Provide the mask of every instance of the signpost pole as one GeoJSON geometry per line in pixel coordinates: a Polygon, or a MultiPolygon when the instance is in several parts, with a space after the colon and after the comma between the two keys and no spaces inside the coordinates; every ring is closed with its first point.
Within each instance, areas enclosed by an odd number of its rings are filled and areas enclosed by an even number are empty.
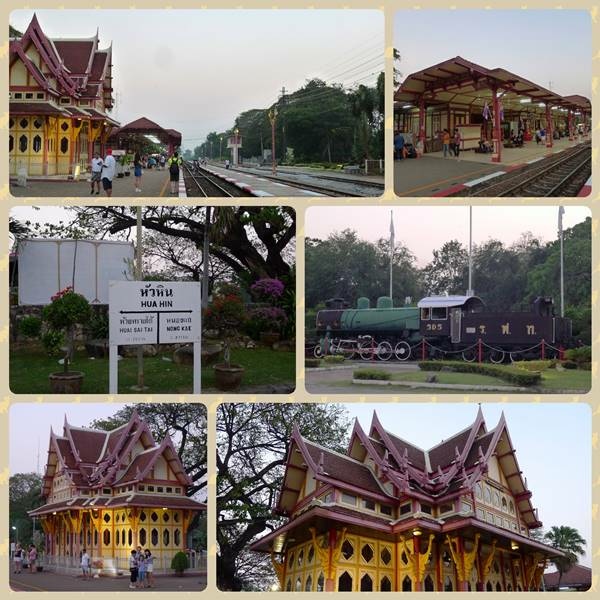
{"type": "MultiPolygon", "coordinates": [[[[136,254],[136,280],[141,281],[142,277],[142,207],[138,205],[136,212],[137,251],[136,254]]],[[[133,386],[135,391],[143,391],[145,388],[144,363],[144,345],[138,345],[137,350],[137,386],[133,386]]]]}
{"type": "Polygon", "coordinates": [[[109,348],[109,394],[118,394],[118,345],[110,343],[109,348]]]}
{"type": "Polygon", "coordinates": [[[193,394],[201,394],[201,342],[194,342],[193,345],[193,394]]]}

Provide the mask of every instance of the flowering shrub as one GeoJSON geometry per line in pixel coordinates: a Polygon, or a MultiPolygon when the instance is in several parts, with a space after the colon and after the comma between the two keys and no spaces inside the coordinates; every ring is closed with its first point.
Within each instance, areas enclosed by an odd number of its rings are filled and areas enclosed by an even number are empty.
{"type": "Polygon", "coordinates": [[[252,309],[249,314],[250,318],[259,331],[266,332],[279,332],[287,322],[288,318],[285,312],[282,308],[273,306],[252,309]]]}
{"type": "Polygon", "coordinates": [[[230,367],[230,352],[231,342],[247,318],[244,304],[240,296],[233,294],[229,294],[222,296],[216,296],[204,312],[204,326],[210,329],[217,329],[223,336],[225,341],[224,348],[224,361],[226,366],[230,367]]]}
{"type": "Polygon", "coordinates": [[[89,303],[85,297],[77,293],[69,286],[51,297],[51,303],[43,308],[42,319],[48,324],[48,331],[43,338],[43,342],[49,352],[55,352],[66,334],[68,349],[64,361],[64,369],[67,373],[69,363],[73,355],[73,339],[75,326],[79,324],[84,325],[90,320],[91,310],[89,303]]]}
{"type": "Polygon", "coordinates": [[[251,285],[250,290],[254,297],[260,300],[273,302],[279,299],[284,294],[285,285],[279,279],[263,278],[258,280],[253,284],[251,285]]]}

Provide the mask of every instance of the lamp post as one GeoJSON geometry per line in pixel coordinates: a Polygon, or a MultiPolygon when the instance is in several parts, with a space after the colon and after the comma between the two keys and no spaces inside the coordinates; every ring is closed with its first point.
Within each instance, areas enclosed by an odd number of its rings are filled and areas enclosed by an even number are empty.
{"type": "Polygon", "coordinates": [[[219,157],[219,161],[223,160],[222,159],[222,146],[223,136],[220,136],[220,146],[219,157]]]}
{"type": "Polygon", "coordinates": [[[277,108],[272,108],[268,114],[272,129],[272,174],[276,176],[276,169],[275,146],[275,127],[277,116],[277,108]]]}

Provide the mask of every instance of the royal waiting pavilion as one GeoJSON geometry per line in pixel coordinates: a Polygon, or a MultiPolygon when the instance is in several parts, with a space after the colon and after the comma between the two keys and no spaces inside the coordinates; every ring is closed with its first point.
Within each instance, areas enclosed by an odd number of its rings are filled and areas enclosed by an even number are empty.
{"type": "Polygon", "coordinates": [[[9,152],[10,174],[15,175],[24,170],[28,176],[76,175],[77,169],[86,171],[95,150],[104,155],[106,142],[113,128],[119,124],[107,114],[113,108],[112,85],[112,46],[100,49],[98,31],[93,37],[77,39],[51,39],[45,35],[35,14],[25,32],[21,33],[11,28],[9,48],[9,152]]]}
{"type": "Polygon", "coordinates": [[[480,408],[472,425],[427,451],[410,444],[386,430],[374,414],[368,435],[356,420],[346,454],[334,452],[302,437],[297,427],[293,429],[284,477],[275,513],[287,518],[287,523],[254,543],[251,549],[269,553],[283,591],[520,591],[541,589],[546,561],[562,553],[532,538],[531,533],[542,526],[531,500],[532,494],[520,469],[503,414],[495,428],[488,431],[480,408]]]}
{"type": "Polygon", "coordinates": [[[40,520],[44,533],[45,563],[56,568],[78,568],[81,551],[86,548],[94,566],[108,574],[129,570],[127,563],[131,550],[139,545],[152,551],[156,571],[170,570],[172,556],[179,551],[186,551],[188,529],[194,516],[206,506],[185,495],[191,482],[168,435],[158,444],[145,423],[135,410],[129,422],[114,430],[106,431],[72,426],[65,420],[62,437],[51,431],[47,463],[43,479],[42,494],[46,503],[30,512],[30,516],[40,520]]]}

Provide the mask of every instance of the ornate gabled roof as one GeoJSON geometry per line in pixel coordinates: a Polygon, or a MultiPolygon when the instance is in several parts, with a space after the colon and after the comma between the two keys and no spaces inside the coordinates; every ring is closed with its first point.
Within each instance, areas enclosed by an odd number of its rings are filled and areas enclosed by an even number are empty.
{"type": "Polygon", "coordinates": [[[45,497],[49,496],[53,477],[59,472],[64,473],[78,487],[97,488],[124,484],[142,480],[160,457],[164,457],[171,470],[177,477],[182,486],[190,485],[191,481],[184,469],[171,440],[167,435],[159,445],[155,440],[146,424],[135,410],[129,421],[115,430],[107,431],[73,426],[65,419],[62,436],[58,436],[51,430],[49,449],[42,494],[45,497]],[[145,449],[134,456],[132,452],[138,442],[145,449]]]}
{"type": "Polygon", "coordinates": [[[294,427],[287,459],[285,476],[277,506],[278,511],[291,514],[298,501],[307,471],[311,469],[315,480],[369,496],[377,494],[400,501],[403,497],[411,497],[437,503],[471,491],[477,482],[487,474],[489,460],[495,455],[523,519],[529,528],[542,526],[531,503],[531,494],[519,468],[503,414],[495,428],[488,431],[480,407],[471,425],[427,450],[423,450],[387,431],[374,413],[368,436],[356,420],[345,455],[327,449],[302,437],[297,427],[294,427]],[[388,491],[390,482],[394,492],[388,491]]]}

